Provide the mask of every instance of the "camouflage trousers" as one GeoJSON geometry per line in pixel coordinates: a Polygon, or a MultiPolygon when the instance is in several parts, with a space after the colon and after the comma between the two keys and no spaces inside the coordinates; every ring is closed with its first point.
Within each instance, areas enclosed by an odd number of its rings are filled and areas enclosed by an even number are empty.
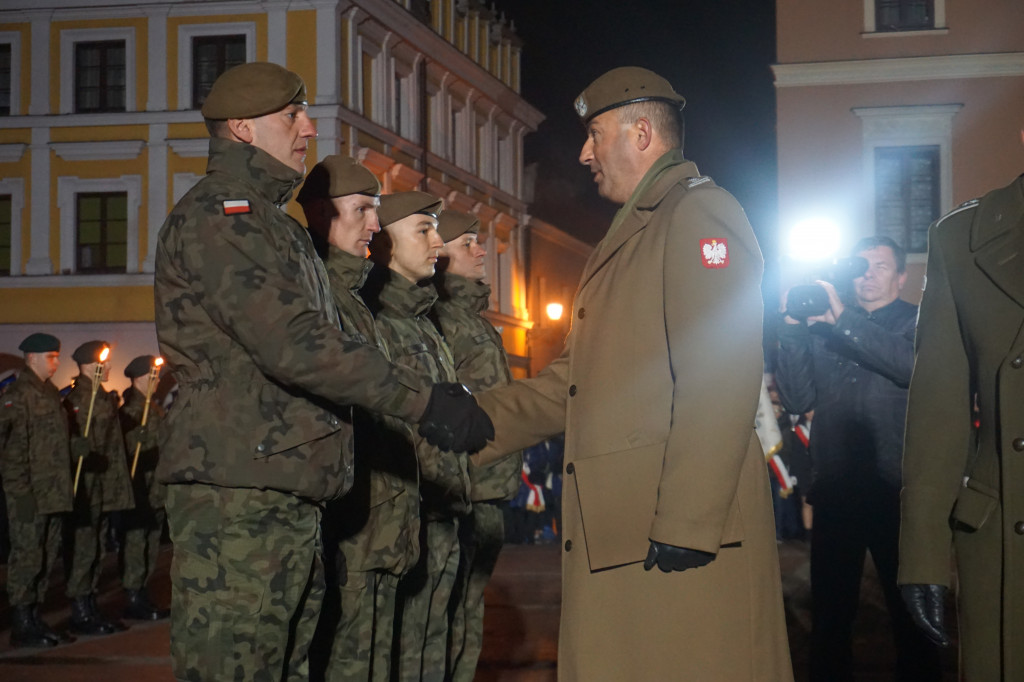
{"type": "Polygon", "coordinates": [[[349,572],[345,585],[340,586],[341,619],[335,632],[325,677],[326,682],[388,682],[391,674],[390,658],[392,649],[396,603],[399,577],[383,571],[349,572]]]}
{"type": "Polygon", "coordinates": [[[397,676],[393,673],[391,678],[407,682],[444,682],[447,656],[449,620],[449,602],[455,583],[459,560],[458,523],[455,519],[425,520],[421,523],[420,556],[417,565],[399,581],[396,621],[397,653],[393,646],[392,661],[398,661],[397,676]]]}
{"type": "Polygon", "coordinates": [[[7,500],[10,546],[7,568],[7,592],[11,606],[26,606],[42,602],[46,594],[50,576],[60,556],[62,516],[58,514],[27,514],[34,505],[34,500],[20,500],[18,496],[8,494],[7,500]]]}
{"type": "Polygon", "coordinates": [[[140,590],[145,588],[155,568],[160,548],[160,541],[167,512],[163,508],[153,509],[145,506],[123,513],[124,526],[122,584],[126,590],[140,590]]]}
{"type": "Polygon", "coordinates": [[[177,484],[168,486],[167,515],[174,551],[171,570],[171,654],[176,679],[194,681],[232,680],[258,682],[308,679],[308,651],[325,591],[319,525],[320,508],[291,494],[274,491],[224,488],[200,484],[177,484]]]}
{"type": "Polygon", "coordinates": [[[502,510],[496,502],[474,502],[471,514],[461,519],[459,527],[460,555],[458,575],[450,604],[451,620],[449,642],[448,680],[452,682],[472,682],[483,643],[484,590],[494,571],[504,540],[504,523],[502,510]]]}
{"type": "Polygon", "coordinates": [[[70,552],[70,570],[67,577],[66,594],[69,598],[74,599],[94,594],[97,590],[100,576],[100,565],[103,554],[103,541],[107,533],[108,515],[103,512],[99,503],[92,505],[82,499],[81,493],[75,503],[74,510],[67,515],[64,525],[65,554],[70,552]]]}

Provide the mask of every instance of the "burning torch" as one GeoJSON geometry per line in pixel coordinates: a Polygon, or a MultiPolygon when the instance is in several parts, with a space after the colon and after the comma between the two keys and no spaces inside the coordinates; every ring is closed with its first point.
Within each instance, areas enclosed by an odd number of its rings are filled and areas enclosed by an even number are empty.
{"type": "MultiPolygon", "coordinates": [[[[147,388],[143,412],[140,425],[144,427],[147,423],[152,395],[159,381],[160,370],[164,360],[160,357],[156,357],[149,373],[149,382],[147,388]]],[[[134,478],[137,466],[142,443],[140,441],[136,443],[130,477],[134,478]]]]}
{"type": "MultiPolygon", "coordinates": [[[[93,374],[93,380],[89,408],[83,433],[83,437],[87,439],[88,437],[97,393],[101,383],[104,364],[108,358],[110,349],[105,347],[101,353],[93,374]]],[[[73,495],[77,494],[77,489],[84,459],[84,455],[78,459],[73,489],[73,495]]]]}

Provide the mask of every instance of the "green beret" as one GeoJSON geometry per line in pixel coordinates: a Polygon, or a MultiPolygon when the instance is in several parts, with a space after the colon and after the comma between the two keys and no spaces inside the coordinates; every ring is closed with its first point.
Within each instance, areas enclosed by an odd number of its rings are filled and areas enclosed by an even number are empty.
{"type": "Polygon", "coordinates": [[[467,233],[478,234],[480,225],[478,217],[473,215],[451,210],[444,210],[440,215],[438,219],[438,231],[445,244],[467,233]]]}
{"type": "Polygon", "coordinates": [[[629,104],[646,101],[659,101],[675,105],[681,110],[685,105],[685,99],[674,90],[669,82],[651,71],[638,67],[620,67],[605,73],[590,84],[576,99],[574,104],[576,112],[585,125],[594,117],[609,110],[629,104]]]}
{"type": "Polygon", "coordinates": [[[296,198],[300,206],[316,199],[338,197],[356,194],[375,196],[380,194],[381,184],[374,174],[351,157],[340,155],[330,155],[315,165],[310,172],[296,198]]]}
{"type": "Polygon", "coordinates": [[[77,348],[76,348],[72,355],[72,359],[77,363],[81,365],[92,363],[100,361],[100,356],[103,350],[109,346],[105,341],[97,340],[85,342],[77,348]]]}
{"type": "Polygon", "coordinates": [[[147,374],[152,369],[155,357],[151,355],[143,355],[135,358],[128,364],[124,371],[124,375],[131,380],[147,374]]]}
{"type": "Polygon", "coordinates": [[[24,339],[17,348],[25,353],[37,353],[58,352],[60,349],[60,341],[57,337],[44,333],[33,333],[24,339]]]}
{"type": "Polygon", "coordinates": [[[387,226],[413,214],[424,214],[436,219],[441,209],[442,201],[430,194],[418,191],[409,191],[381,196],[380,205],[377,211],[379,221],[382,228],[387,226]]]}
{"type": "Polygon", "coordinates": [[[250,62],[233,67],[220,75],[214,83],[201,108],[203,118],[215,120],[254,118],[281,110],[290,103],[306,104],[306,88],[301,77],[279,65],[267,62],[250,62]]]}

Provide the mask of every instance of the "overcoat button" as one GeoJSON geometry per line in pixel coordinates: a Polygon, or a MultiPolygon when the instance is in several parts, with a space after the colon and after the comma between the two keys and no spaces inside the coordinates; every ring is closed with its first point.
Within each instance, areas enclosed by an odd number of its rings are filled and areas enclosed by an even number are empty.
{"type": "MultiPolygon", "coordinates": [[[[571,551],[572,547],[572,541],[567,539],[564,545],[566,552],[571,551]]],[[[1024,528],[1024,524],[1017,524],[1023,528],[1024,528]]]]}
{"type": "Polygon", "coordinates": [[[1019,521],[1014,524],[1014,531],[1019,535],[1024,535],[1024,521],[1019,521]]]}
{"type": "Polygon", "coordinates": [[[574,384],[569,387],[569,395],[571,396],[575,396],[577,392],[577,386],[574,384]]]}
{"type": "Polygon", "coordinates": [[[265,444],[261,443],[256,446],[256,451],[262,453],[265,449],[265,444]]]}
{"type": "Polygon", "coordinates": [[[578,318],[582,320],[585,316],[585,308],[581,307],[578,311],[578,318]]]}
{"type": "Polygon", "coordinates": [[[1019,452],[1024,451],[1024,438],[1016,438],[1012,443],[1013,449],[1019,452]]]}
{"type": "Polygon", "coordinates": [[[1024,364],[1024,356],[1018,356],[1011,361],[1011,367],[1015,369],[1020,369],[1024,364]]]}
{"type": "Polygon", "coordinates": [[[570,474],[574,474],[575,469],[573,463],[569,463],[566,468],[566,473],[572,475],[570,474]]]}

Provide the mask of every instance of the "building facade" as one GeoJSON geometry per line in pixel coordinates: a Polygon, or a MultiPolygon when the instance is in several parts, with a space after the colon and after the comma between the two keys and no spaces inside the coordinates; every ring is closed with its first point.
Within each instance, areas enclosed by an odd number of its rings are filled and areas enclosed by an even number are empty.
{"type": "MultiPolygon", "coordinates": [[[[115,375],[135,355],[154,352],[152,275],[157,232],[171,207],[205,172],[208,137],[198,109],[215,78],[228,67],[255,59],[276,62],[303,75],[319,137],[311,145],[307,165],[338,152],[357,158],[380,177],[385,192],[424,189],[444,199],[447,207],[478,214],[489,252],[488,270],[494,291],[489,314],[502,329],[508,351],[520,367],[526,367],[528,318],[525,263],[527,214],[523,183],[523,137],[538,126],[543,116],[519,95],[520,44],[510,24],[475,0],[108,0],[99,7],[89,0],[5,0],[0,15],[0,352],[15,353],[18,342],[30,331],[45,330],[60,336],[69,349],[90,338],[103,338],[115,345],[115,375]]],[[[74,370],[68,361],[56,380],[61,384],[74,370]]],[[[294,203],[287,210],[301,220],[301,212],[294,203]]]]}
{"type": "Polygon", "coordinates": [[[842,256],[863,235],[888,234],[909,251],[911,278],[903,293],[908,300],[919,301],[930,222],[961,203],[1009,182],[1024,170],[1021,131],[1024,126],[1024,11],[1019,0],[848,0],[844,2],[809,2],[805,0],[777,0],[777,64],[773,65],[777,94],[780,229],[785,230],[808,219],[828,219],[842,228],[842,256]]]}

